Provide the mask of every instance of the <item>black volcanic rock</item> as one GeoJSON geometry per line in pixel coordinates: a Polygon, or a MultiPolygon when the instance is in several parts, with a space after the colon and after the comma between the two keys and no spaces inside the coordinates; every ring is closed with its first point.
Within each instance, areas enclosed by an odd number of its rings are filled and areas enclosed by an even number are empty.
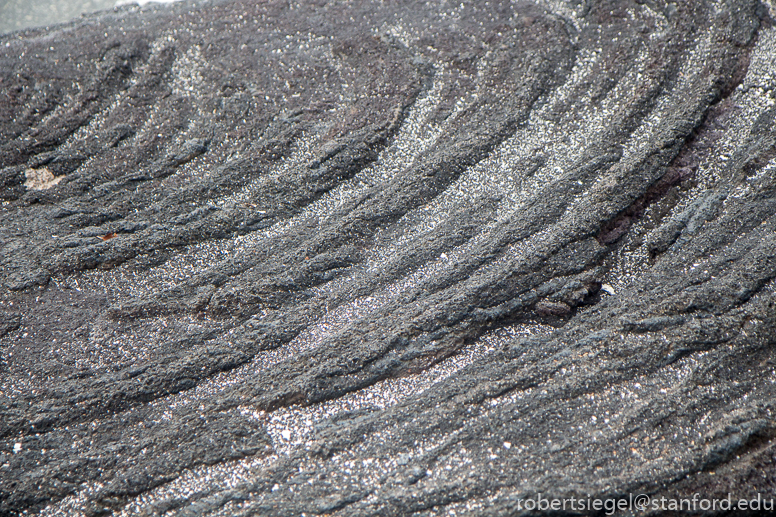
{"type": "Polygon", "coordinates": [[[0,514],[283,515],[518,515],[526,497],[595,497],[628,500],[630,493],[661,497],[776,497],[776,283],[776,32],[768,5],[754,1],[702,1],[372,2],[222,2],[114,9],[61,26],[0,35],[0,514]]]}

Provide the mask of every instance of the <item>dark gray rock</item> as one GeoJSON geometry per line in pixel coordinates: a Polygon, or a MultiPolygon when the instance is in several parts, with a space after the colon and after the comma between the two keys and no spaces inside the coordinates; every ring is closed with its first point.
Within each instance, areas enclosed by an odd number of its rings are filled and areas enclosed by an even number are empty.
{"type": "Polygon", "coordinates": [[[629,493],[671,497],[774,496],[776,369],[776,176],[775,89],[776,32],[767,5],[753,1],[671,3],[612,1],[595,2],[369,3],[215,1],[199,4],[121,8],[49,29],[33,29],[0,37],[0,513],[243,515],[516,515],[528,496],[627,498],[629,493]]]}

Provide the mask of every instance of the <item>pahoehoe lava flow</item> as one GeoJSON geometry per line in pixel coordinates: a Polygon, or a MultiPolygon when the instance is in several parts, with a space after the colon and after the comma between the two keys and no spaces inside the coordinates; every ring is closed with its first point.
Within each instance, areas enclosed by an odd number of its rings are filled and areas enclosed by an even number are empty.
{"type": "Polygon", "coordinates": [[[776,493],[776,52],[775,3],[768,1],[552,0],[467,2],[214,0],[161,6],[125,6],[60,25],[0,35],[0,515],[517,515],[516,500],[531,496],[620,498],[635,492],[657,497],[702,493],[706,498],[776,493]]]}

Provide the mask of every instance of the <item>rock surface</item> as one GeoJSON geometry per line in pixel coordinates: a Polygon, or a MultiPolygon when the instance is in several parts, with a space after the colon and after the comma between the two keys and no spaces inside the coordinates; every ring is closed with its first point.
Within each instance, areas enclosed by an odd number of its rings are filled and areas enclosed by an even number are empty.
{"type": "Polygon", "coordinates": [[[282,2],[270,0],[121,8],[46,30],[0,36],[0,514],[243,515],[516,515],[518,499],[534,496],[627,498],[627,494],[718,497],[776,493],[776,125],[776,34],[773,5],[744,0],[664,3],[654,0],[491,2],[282,2]]]}

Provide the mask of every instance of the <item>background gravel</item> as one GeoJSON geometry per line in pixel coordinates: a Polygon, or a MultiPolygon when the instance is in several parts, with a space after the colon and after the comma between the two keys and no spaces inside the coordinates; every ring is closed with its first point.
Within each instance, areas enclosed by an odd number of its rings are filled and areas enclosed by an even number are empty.
{"type": "MultiPolygon", "coordinates": [[[[0,34],[20,30],[25,28],[52,25],[67,22],[85,13],[90,13],[96,11],[110,9],[119,4],[132,3],[131,1],[101,0],[0,0],[0,34]]],[[[143,4],[148,2],[142,0],[134,3],[143,4]]]]}

